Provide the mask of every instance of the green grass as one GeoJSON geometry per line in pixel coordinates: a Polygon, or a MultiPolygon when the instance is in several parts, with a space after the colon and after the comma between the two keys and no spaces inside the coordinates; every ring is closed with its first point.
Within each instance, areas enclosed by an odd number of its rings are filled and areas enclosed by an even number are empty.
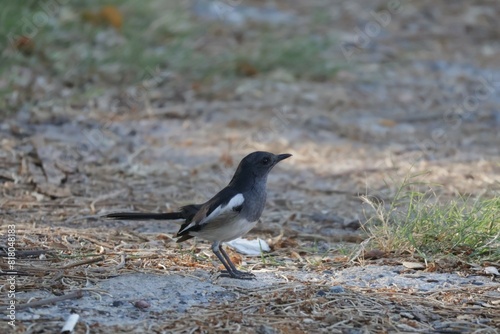
{"type": "Polygon", "coordinates": [[[449,256],[458,257],[465,260],[471,260],[496,261],[500,260],[500,197],[488,198],[458,198],[441,202],[430,186],[418,181],[419,175],[406,178],[402,185],[398,188],[394,197],[389,205],[366,196],[361,198],[369,206],[370,210],[367,214],[369,218],[364,227],[369,236],[369,246],[398,255],[406,253],[418,254],[427,261],[449,256]],[[424,186],[428,187],[427,191],[418,190],[424,186]]]}
{"type": "Polygon", "coordinates": [[[259,41],[257,47],[252,49],[245,49],[238,54],[234,55],[236,62],[246,62],[252,64],[259,73],[268,73],[278,69],[284,69],[297,78],[322,81],[332,79],[336,73],[342,66],[340,63],[332,64],[328,58],[324,55],[325,50],[331,47],[334,42],[326,38],[321,38],[315,39],[308,36],[295,36],[283,39],[272,35],[263,34],[259,37],[259,41]]]}
{"type": "Polygon", "coordinates": [[[327,16],[318,11],[313,25],[303,30],[292,24],[283,26],[251,25],[241,33],[219,21],[207,22],[196,18],[185,3],[165,2],[158,0],[144,3],[130,0],[111,0],[104,3],[97,0],[70,2],[55,8],[55,14],[49,14],[47,20],[37,26],[34,35],[30,35],[33,47],[28,53],[25,49],[18,52],[11,42],[19,41],[27,31],[24,27],[34,22],[36,15],[44,13],[45,1],[35,0],[24,1],[7,1],[4,10],[4,19],[0,24],[0,34],[11,38],[0,39],[0,47],[7,51],[0,64],[0,73],[5,84],[0,90],[0,109],[5,110],[0,117],[8,117],[24,106],[46,99],[55,104],[70,102],[77,105],[101,96],[103,91],[111,87],[121,89],[139,85],[153,73],[155,79],[160,77],[159,85],[169,84],[185,87],[193,83],[208,85],[218,82],[218,87],[234,88],[234,80],[250,75],[265,76],[278,70],[275,80],[297,80],[326,81],[334,79],[338,70],[347,66],[343,59],[336,59],[331,57],[335,44],[333,38],[315,31],[325,25],[327,16]],[[58,95],[59,89],[41,97],[35,96],[19,74],[29,68],[27,78],[45,78],[59,87],[70,87],[70,96],[63,98],[58,95]],[[96,24],[85,18],[88,13],[97,13],[104,5],[116,7],[122,15],[123,25],[119,31],[105,23],[96,24]],[[163,74],[168,74],[169,80],[163,80],[163,74]]]}
{"type": "MultiPolygon", "coordinates": [[[[218,83],[229,89],[234,86],[234,80],[249,75],[265,76],[279,69],[277,80],[297,80],[326,81],[334,79],[338,70],[346,66],[342,59],[335,59],[330,55],[335,43],[333,38],[314,31],[326,17],[318,17],[316,25],[301,30],[295,25],[274,26],[252,25],[242,33],[239,40],[235,28],[218,21],[208,22],[196,19],[185,3],[165,2],[159,0],[143,3],[130,0],[111,0],[103,4],[97,0],[88,0],[80,2],[70,2],[56,9],[56,14],[38,26],[35,34],[31,36],[34,47],[31,52],[16,52],[7,38],[0,40],[0,47],[10,49],[0,63],[0,73],[6,83],[0,91],[0,109],[5,110],[8,116],[26,105],[41,100],[30,92],[30,86],[20,82],[19,70],[29,69],[30,76],[46,78],[60,87],[71,87],[71,96],[62,99],[58,94],[59,90],[42,96],[54,104],[71,102],[79,104],[98,97],[110,87],[122,89],[141,84],[145,77],[151,79],[151,73],[169,74],[168,84],[184,87],[194,82],[207,84],[218,83]],[[119,32],[109,25],[92,23],[83,17],[88,13],[97,13],[104,5],[117,7],[123,18],[123,25],[119,32]],[[242,66],[250,68],[252,73],[242,70],[242,66]]],[[[23,24],[31,22],[41,12],[45,1],[31,0],[26,2],[8,1],[5,7],[5,18],[0,24],[0,33],[5,36],[10,33],[14,42],[23,35],[23,24]]],[[[159,80],[162,86],[167,80],[159,80]]]]}
{"type": "MultiPolygon", "coordinates": [[[[83,12],[97,12],[103,4],[95,0],[88,0],[83,2],[69,3],[63,6],[66,18],[52,17],[50,23],[42,24],[33,38],[36,51],[34,55],[28,56],[20,54],[6,58],[0,68],[4,70],[8,69],[13,63],[43,69],[53,70],[56,75],[62,74],[69,69],[80,70],[80,75],[94,71],[98,71],[100,66],[112,63],[120,65],[125,72],[131,72],[136,76],[125,76],[140,79],[144,68],[166,67],[171,71],[197,79],[209,78],[215,75],[222,76],[239,76],[238,64],[244,61],[257,69],[258,74],[267,73],[279,68],[288,71],[297,78],[315,80],[327,80],[333,78],[340,65],[323,53],[334,45],[330,38],[315,36],[313,31],[307,31],[299,35],[295,34],[296,26],[280,27],[252,26],[252,31],[239,43],[234,43],[233,39],[232,28],[220,22],[204,22],[196,19],[185,6],[173,3],[165,4],[157,2],[139,3],[132,1],[108,1],[104,5],[115,5],[123,15],[123,26],[118,35],[123,36],[124,44],[113,46],[96,45],[96,36],[112,28],[87,22],[82,17],[83,12]],[[48,59],[40,59],[40,53],[44,53],[48,59]],[[74,15],[73,19],[68,19],[67,15],[74,15]]],[[[36,13],[41,12],[41,1],[31,1],[26,4],[11,1],[8,6],[9,18],[1,23],[0,30],[5,35],[10,32],[17,36],[22,35],[22,22],[32,21],[36,13]]],[[[108,39],[116,38],[110,34],[108,39]]]]}

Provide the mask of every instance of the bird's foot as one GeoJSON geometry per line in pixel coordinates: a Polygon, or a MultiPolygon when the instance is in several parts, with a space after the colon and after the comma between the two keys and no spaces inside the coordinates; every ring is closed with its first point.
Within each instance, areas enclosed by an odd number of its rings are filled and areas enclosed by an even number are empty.
{"type": "Polygon", "coordinates": [[[221,271],[221,277],[228,277],[238,279],[249,280],[256,279],[256,276],[250,272],[238,271],[240,270],[230,271],[225,270],[221,271]]]}

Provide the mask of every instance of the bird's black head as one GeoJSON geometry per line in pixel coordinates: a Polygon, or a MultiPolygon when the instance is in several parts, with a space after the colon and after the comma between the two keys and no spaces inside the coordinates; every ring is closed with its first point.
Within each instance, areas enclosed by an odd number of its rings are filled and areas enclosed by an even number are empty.
{"type": "Polygon", "coordinates": [[[250,178],[266,178],[270,170],[279,162],[291,156],[291,154],[281,154],[277,155],[267,152],[261,151],[257,151],[248,155],[242,159],[232,180],[231,183],[247,180],[250,178]]]}

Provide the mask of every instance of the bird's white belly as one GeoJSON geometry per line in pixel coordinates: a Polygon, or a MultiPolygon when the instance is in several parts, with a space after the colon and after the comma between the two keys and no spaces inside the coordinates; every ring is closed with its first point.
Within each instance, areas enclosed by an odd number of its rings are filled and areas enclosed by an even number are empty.
{"type": "Polygon", "coordinates": [[[250,231],[257,223],[257,221],[253,222],[250,222],[244,219],[236,219],[232,221],[226,221],[222,223],[212,222],[208,223],[201,231],[193,231],[188,234],[201,238],[205,240],[212,241],[218,241],[225,242],[233,240],[244,235],[250,231]]]}

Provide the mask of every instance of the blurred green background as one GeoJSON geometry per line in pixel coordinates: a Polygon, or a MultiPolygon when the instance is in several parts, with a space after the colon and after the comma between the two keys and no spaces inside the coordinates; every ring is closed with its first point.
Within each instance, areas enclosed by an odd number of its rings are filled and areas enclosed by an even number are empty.
{"type": "Polygon", "coordinates": [[[143,1],[53,1],[32,0],[28,1],[4,1],[0,29],[2,50],[0,95],[2,110],[14,111],[25,103],[38,98],[32,81],[45,80],[49,86],[54,85],[54,98],[58,98],[63,88],[69,101],[76,102],[96,96],[110,86],[124,87],[165,74],[171,80],[195,86],[222,80],[223,84],[230,85],[233,78],[272,74],[287,80],[303,79],[315,81],[333,80],[338,69],[348,65],[344,59],[331,57],[336,35],[326,29],[331,19],[320,8],[312,9],[312,18],[301,24],[299,18],[294,12],[272,6],[255,11],[249,2],[197,1],[143,1]]]}

